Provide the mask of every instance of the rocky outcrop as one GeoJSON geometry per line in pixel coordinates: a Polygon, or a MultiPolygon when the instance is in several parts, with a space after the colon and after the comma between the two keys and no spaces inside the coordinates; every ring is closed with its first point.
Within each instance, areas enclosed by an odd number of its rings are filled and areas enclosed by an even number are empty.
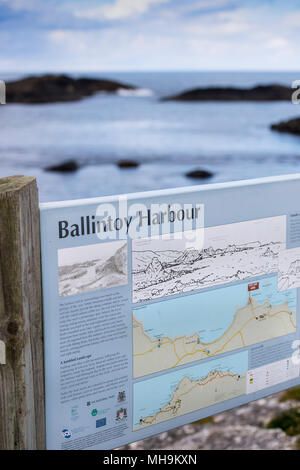
{"type": "Polygon", "coordinates": [[[187,173],[186,176],[186,177],[194,179],[204,179],[211,178],[213,175],[214,174],[206,170],[197,169],[187,173]]]}
{"type": "Polygon", "coordinates": [[[50,75],[32,76],[16,81],[6,83],[6,103],[13,103],[38,104],[44,103],[65,102],[76,101],[92,95],[98,92],[112,93],[121,89],[134,90],[135,87],[115,81],[101,79],[83,78],[74,79],[66,75],[50,75]]]}
{"type": "Polygon", "coordinates": [[[149,280],[151,281],[161,279],[163,278],[165,273],[164,272],[163,266],[162,264],[157,257],[154,257],[151,262],[147,267],[145,271],[149,280]]]}
{"type": "Polygon", "coordinates": [[[249,89],[228,87],[219,87],[199,88],[186,91],[179,94],[163,98],[162,101],[227,101],[231,102],[246,101],[256,101],[260,102],[267,101],[287,101],[291,100],[292,92],[290,88],[280,85],[273,84],[275,85],[260,85],[249,89]]]}
{"type": "Polygon", "coordinates": [[[118,167],[122,169],[125,168],[136,168],[140,165],[139,162],[138,162],[134,160],[121,160],[116,163],[118,167]]]}
{"type": "Polygon", "coordinates": [[[295,118],[290,120],[279,122],[281,123],[271,125],[271,129],[280,132],[285,133],[289,133],[300,136],[300,118],[295,118]]]}
{"type": "Polygon", "coordinates": [[[77,162],[73,160],[68,160],[70,161],[63,162],[63,163],[51,166],[45,168],[45,171],[58,172],[62,172],[64,173],[69,172],[73,172],[77,171],[80,167],[80,166],[77,162]]]}

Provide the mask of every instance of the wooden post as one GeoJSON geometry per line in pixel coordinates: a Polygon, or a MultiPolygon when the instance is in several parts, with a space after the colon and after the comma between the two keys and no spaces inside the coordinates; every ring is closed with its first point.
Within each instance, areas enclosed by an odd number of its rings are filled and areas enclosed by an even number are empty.
{"type": "Polygon", "coordinates": [[[38,204],[38,192],[35,178],[24,176],[13,176],[0,179],[0,350],[0,449],[20,450],[39,449],[45,449],[44,381],[42,322],[39,215],[38,204]]]}

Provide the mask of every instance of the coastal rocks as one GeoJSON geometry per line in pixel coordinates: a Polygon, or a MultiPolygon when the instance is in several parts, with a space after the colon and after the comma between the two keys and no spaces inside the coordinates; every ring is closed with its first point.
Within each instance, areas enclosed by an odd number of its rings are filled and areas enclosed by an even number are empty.
{"type": "Polygon", "coordinates": [[[228,87],[219,87],[199,88],[186,91],[179,94],[163,98],[162,101],[227,101],[231,102],[248,101],[254,101],[258,102],[269,101],[287,101],[291,100],[292,92],[290,88],[280,85],[273,84],[275,85],[261,85],[248,89],[228,87]]]}
{"type": "Polygon", "coordinates": [[[60,164],[51,166],[45,168],[45,171],[54,172],[60,172],[64,173],[73,172],[77,171],[80,167],[80,166],[77,162],[73,160],[69,160],[60,164]]]}
{"type": "Polygon", "coordinates": [[[280,132],[285,133],[289,133],[300,136],[300,118],[295,118],[290,120],[279,122],[281,123],[271,125],[271,129],[280,132]]]}
{"type": "Polygon", "coordinates": [[[186,173],[186,177],[194,179],[204,179],[211,178],[213,175],[214,174],[206,170],[197,169],[190,172],[186,173]]]}
{"type": "Polygon", "coordinates": [[[132,160],[121,160],[116,163],[118,167],[122,169],[125,168],[136,168],[140,165],[139,162],[132,160]]]}
{"type": "Polygon", "coordinates": [[[101,79],[83,78],[74,79],[66,75],[50,75],[32,76],[16,81],[6,83],[6,99],[7,103],[17,103],[34,104],[49,103],[77,101],[94,94],[98,92],[114,93],[121,89],[130,90],[134,90],[135,87],[115,81],[101,79]]]}

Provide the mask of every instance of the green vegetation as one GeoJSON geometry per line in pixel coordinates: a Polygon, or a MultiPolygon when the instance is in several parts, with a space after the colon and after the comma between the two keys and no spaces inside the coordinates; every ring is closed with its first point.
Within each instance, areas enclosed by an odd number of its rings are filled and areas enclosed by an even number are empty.
{"type": "Polygon", "coordinates": [[[201,425],[205,424],[212,423],[214,422],[214,418],[213,416],[209,416],[209,417],[193,422],[192,424],[197,424],[195,425],[201,424],[201,425]]]}
{"type": "Polygon", "coordinates": [[[300,401],[300,387],[296,387],[286,391],[284,393],[280,400],[282,402],[292,400],[296,401],[300,401]]]}
{"type": "Polygon", "coordinates": [[[289,436],[295,436],[300,434],[300,408],[294,407],[277,415],[268,423],[267,428],[272,429],[280,428],[289,436]]]}
{"type": "Polygon", "coordinates": [[[300,450],[300,437],[299,437],[296,442],[295,446],[295,450],[300,450]]]}

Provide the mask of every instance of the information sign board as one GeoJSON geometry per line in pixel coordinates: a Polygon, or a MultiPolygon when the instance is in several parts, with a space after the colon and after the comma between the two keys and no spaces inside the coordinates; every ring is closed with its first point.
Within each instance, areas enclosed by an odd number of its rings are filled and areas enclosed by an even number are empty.
{"type": "Polygon", "coordinates": [[[42,259],[46,384],[47,449],[111,449],[183,425],[300,384],[299,340],[300,336],[300,174],[239,182],[209,185],[112,197],[40,204],[42,259]]]}

